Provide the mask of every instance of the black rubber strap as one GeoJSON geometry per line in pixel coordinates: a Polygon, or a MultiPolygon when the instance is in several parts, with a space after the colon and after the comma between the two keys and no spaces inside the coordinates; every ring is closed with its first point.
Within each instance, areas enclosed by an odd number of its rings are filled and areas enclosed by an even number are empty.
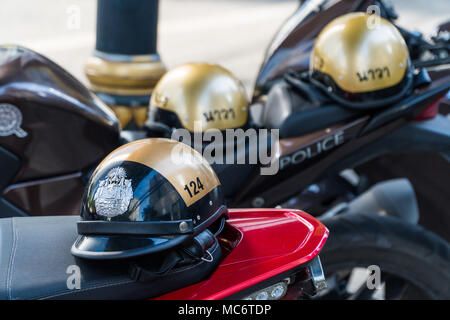
{"type": "Polygon", "coordinates": [[[291,72],[284,75],[284,78],[288,84],[290,84],[293,88],[298,90],[302,96],[304,96],[307,100],[313,104],[318,104],[315,102],[318,102],[316,98],[311,94],[311,87],[298,78],[299,75],[291,72]]]}
{"type": "Polygon", "coordinates": [[[357,102],[352,102],[340,97],[332,92],[328,91],[328,87],[323,84],[310,76],[310,82],[317,86],[319,89],[329,97],[343,106],[350,109],[359,110],[365,110],[374,109],[378,108],[385,107],[398,101],[404,97],[411,89],[413,85],[414,76],[409,72],[406,76],[406,83],[402,90],[396,94],[387,98],[380,99],[375,101],[357,102]]]}
{"type": "Polygon", "coordinates": [[[189,256],[195,260],[201,259],[205,254],[209,247],[210,248],[215,243],[216,239],[214,235],[207,229],[195,237],[190,245],[185,247],[182,249],[184,253],[188,254],[189,256]]]}
{"type": "Polygon", "coordinates": [[[141,266],[136,263],[131,264],[129,270],[129,274],[130,278],[136,281],[143,282],[148,282],[156,279],[165,275],[173,269],[179,262],[183,261],[183,257],[175,250],[172,250],[168,255],[164,261],[162,266],[157,271],[153,271],[141,266]]]}
{"type": "Polygon", "coordinates": [[[149,282],[164,276],[173,271],[178,264],[187,265],[193,264],[202,260],[206,262],[213,262],[213,257],[209,251],[215,244],[218,245],[217,240],[213,234],[207,229],[195,237],[189,245],[173,249],[168,253],[160,267],[156,270],[152,270],[145,266],[143,266],[138,263],[132,263],[129,268],[129,275],[131,279],[141,282],[149,282]],[[211,258],[211,260],[204,258],[204,256],[211,258]]]}
{"type": "Polygon", "coordinates": [[[221,219],[221,223],[218,230],[214,233],[214,236],[218,236],[223,230],[225,226],[226,221],[226,217],[222,217],[221,219]]]}
{"type": "Polygon", "coordinates": [[[193,221],[189,219],[187,220],[165,221],[135,222],[109,221],[79,221],[77,224],[78,234],[83,235],[107,235],[111,234],[118,235],[135,235],[152,236],[171,235],[188,234],[193,232],[193,221]]]}

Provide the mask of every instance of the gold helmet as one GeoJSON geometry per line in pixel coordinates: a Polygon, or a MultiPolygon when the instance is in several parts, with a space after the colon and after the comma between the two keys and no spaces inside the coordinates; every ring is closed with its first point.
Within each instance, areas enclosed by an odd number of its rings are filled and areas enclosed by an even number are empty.
{"type": "Polygon", "coordinates": [[[229,71],[219,65],[204,63],[189,63],[177,67],[166,73],[157,84],[152,94],[147,121],[148,126],[157,123],[161,123],[171,128],[184,128],[192,132],[197,131],[201,132],[211,129],[223,130],[242,127],[248,122],[248,102],[243,84],[229,71]],[[193,128],[197,120],[201,124],[201,128],[193,128]]]}
{"type": "Polygon", "coordinates": [[[339,17],[333,20],[322,30],[318,36],[311,54],[310,63],[311,81],[326,91],[330,96],[347,105],[357,107],[362,103],[361,107],[376,107],[393,102],[402,97],[408,91],[412,84],[412,73],[410,69],[410,59],[406,43],[397,28],[390,22],[380,17],[360,12],[354,12],[339,17]]]}
{"type": "Polygon", "coordinates": [[[90,259],[110,259],[131,257],[169,249],[187,241],[205,230],[217,220],[225,215],[227,211],[224,201],[219,180],[208,162],[196,151],[183,143],[163,138],[138,140],[124,145],[109,154],[97,167],[91,177],[83,198],[81,213],[81,219],[77,224],[79,236],[72,247],[72,253],[77,256],[90,259]]]}

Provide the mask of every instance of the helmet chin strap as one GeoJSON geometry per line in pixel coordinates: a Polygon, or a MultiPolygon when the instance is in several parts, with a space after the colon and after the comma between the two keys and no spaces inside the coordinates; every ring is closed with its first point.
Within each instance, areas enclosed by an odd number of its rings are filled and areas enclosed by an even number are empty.
{"type": "Polygon", "coordinates": [[[207,229],[194,238],[187,244],[173,249],[169,251],[160,265],[156,267],[147,265],[145,259],[140,262],[132,262],[129,269],[129,275],[131,279],[141,282],[146,282],[153,281],[166,275],[171,272],[176,271],[177,266],[184,266],[193,264],[202,261],[208,263],[214,262],[214,255],[211,253],[218,244],[217,238],[207,229]]]}
{"type": "Polygon", "coordinates": [[[224,216],[221,219],[221,221],[220,225],[218,229],[214,234],[216,236],[217,236],[223,231],[225,224],[226,220],[226,216],[224,216]]]}

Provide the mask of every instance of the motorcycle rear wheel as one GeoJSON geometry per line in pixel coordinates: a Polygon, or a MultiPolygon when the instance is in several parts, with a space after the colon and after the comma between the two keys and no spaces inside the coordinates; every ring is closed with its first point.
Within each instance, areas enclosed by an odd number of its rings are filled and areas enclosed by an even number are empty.
{"type": "Polygon", "coordinates": [[[371,216],[360,214],[344,214],[321,220],[330,229],[330,237],[321,253],[321,257],[329,288],[320,294],[318,299],[450,299],[450,247],[448,243],[433,233],[419,226],[403,222],[397,218],[382,216],[371,216]],[[380,290],[371,289],[367,286],[369,274],[366,268],[374,265],[380,268],[380,290]],[[355,290],[355,274],[358,270],[360,278],[355,290]]]}

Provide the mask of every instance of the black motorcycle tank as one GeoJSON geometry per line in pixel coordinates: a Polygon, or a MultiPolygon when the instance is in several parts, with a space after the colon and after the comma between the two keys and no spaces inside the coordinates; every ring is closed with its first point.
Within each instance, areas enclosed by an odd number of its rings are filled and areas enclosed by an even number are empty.
{"type": "Polygon", "coordinates": [[[77,80],[66,71],[48,59],[28,49],[17,46],[0,46],[0,109],[3,121],[0,125],[0,146],[18,156],[22,162],[22,166],[13,183],[53,177],[83,170],[93,166],[118,145],[120,128],[116,118],[110,109],[77,80]]]}

